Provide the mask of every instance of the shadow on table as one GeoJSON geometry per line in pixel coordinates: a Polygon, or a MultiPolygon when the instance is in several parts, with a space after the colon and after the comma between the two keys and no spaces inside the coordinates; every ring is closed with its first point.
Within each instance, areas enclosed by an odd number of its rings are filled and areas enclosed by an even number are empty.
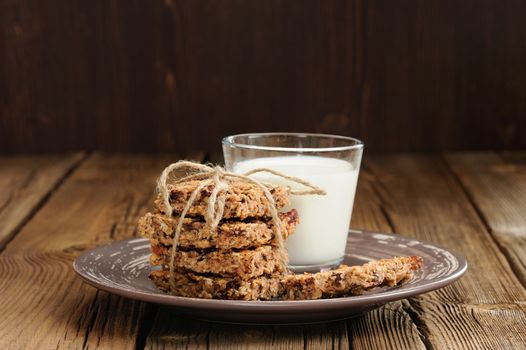
{"type": "Polygon", "coordinates": [[[251,347],[272,347],[277,346],[290,348],[295,347],[302,348],[307,345],[336,347],[347,341],[346,321],[307,325],[247,325],[214,323],[196,320],[183,316],[172,310],[164,308],[159,308],[154,318],[152,327],[146,340],[146,346],[161,347],[169,348],[190,346],[195,347],[207,347],[218,343],[223,347],[236,348],[234,347],[245,348],[250,344],[251,347]]]}

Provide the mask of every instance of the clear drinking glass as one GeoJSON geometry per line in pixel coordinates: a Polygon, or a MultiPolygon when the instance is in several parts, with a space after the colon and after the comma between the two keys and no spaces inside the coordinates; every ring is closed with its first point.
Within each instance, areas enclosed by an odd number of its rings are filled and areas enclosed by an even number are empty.
{"type": "MultiPolygon", "coordinates": [[[[222,143],[226,169],[231,172],[242,173],[257,168],[269,168],[307,181],[325,190],[327,195],[291,195],[291,204],[286,210],[294,208],[298,211],[300,222],[294,233],[287,241],[291,268],[297,271],[313,271],[338,265],[343,260],[364,144],[355,138],[332,135],[300,133],[258,133],[234,135],[224,138],[222,143]]],[[[258,173],[251,176],[263,182],[289,186],[294,189],[306,189],[302,186],[267,173],[258,173]]]]}

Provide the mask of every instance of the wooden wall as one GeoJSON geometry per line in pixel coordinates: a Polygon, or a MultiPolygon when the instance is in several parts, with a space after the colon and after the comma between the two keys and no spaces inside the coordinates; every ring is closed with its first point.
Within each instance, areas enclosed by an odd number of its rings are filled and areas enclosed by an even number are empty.
{"type": "Polygon", "coordinates": [[[116,151],[187,151],[217,149],[222,135],[250,131],[313,131],[351,135],[364,139],[370,151],[431,151],[465,149],[526,149],[526,1],[516,0],[396,0],[361,1],[343,0],[163,0],[89,0],[0,0],[0,153],[98,149],[116,151]]]}

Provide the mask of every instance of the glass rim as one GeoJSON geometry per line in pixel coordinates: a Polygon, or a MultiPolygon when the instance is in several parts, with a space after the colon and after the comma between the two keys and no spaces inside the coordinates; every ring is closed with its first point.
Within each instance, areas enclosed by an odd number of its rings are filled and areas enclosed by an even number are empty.
{"type": "Polygon", "coordinates": [[[246,149],[270,151],[287,152],[296,152],[300,153],[305,152],[330,152],[363,149],[364,144],[361,140],[351,137],[331,134],[309,133],[285,132],[270,132],[266,133],[244,133],[227,136],[222,139],[222,144],[234,147],[246,149]],[[303,137],[326,138],[333,138],[353,142],[353,144],[346,146],[324,147],[296,148],[298,147],[280,147],[264,146],[252,145],[236,142],[234,140],[235,138],[244,136],[296,136],[303,137]]]}

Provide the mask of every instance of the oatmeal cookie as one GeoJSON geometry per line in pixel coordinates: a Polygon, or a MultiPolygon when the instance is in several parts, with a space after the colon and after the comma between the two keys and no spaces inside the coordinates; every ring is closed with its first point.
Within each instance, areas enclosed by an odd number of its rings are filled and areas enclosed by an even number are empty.
{"type": "Polygon", "coordinates": [[[337,269],[313,274],[287,275],[282,280],[283,298],[289,300],[297,300],[314,299],[336,297],[346,295],[358,295],[372,288],[385,285],[390,286],[394,286],[413,277],[413,272],[422,266],[422,257],[411,256],[409,257],[397,257],[390,259],[383,259],[370,262],[360,266],[350,266],[342,265],[337,269]]]}
{"type": "MultiPolygon", "coordinates": [[[[247,280],[243,280],[238,278],[213,277],[200,275],[188,272],[175,271],[174,274],[175,289],[171,292],[175,295],[186,297],[213,299],[246,300],[269,300],[277,296],[280,292],[280,281],[279,277],[266,276],[253,278],[247,280]]],[[[150,274],[150,278],[156,285],[160,289],[170,294],[169,277],[169,271],[166,269],[153,271],[150,274]]]]}
{"type": "MultiPolygon", "coordinates": [[[[279,258],[279,254],[276,248],[270,245],[266,245],[253,249],[248,249],[237,251],[227,251],[221,250],[205,251],[188,250],[190,251],[178,250],[174,261],[174,268],[187,270],[192,272],[213,274],[226,277],[238,277],[245,280],[263,275],[273,274],[283,272],[279,258]]],[[[156,265],[169,266],[171,248],[160,245],[152,245],[152,254],[150,257],[150,265],[156,265]]]]}
{"type": "MultiPolygon", "coordinates": [[[[227,221],[220,223],[215,231],[211,230],[204,222],[193,218],[185,218],[179,237],[178,246],[182,248],[205,249],[215,248],[227,250],[232,249],[244,249],[269,244],[273,241],[274,235],[271,222],[259,220],[255,220],[250,222],[234,221],[227,221]]],[[[158,243],[168,246],[172,245],[175,228],[179,219],[172,217],[168,217],[164,215],[148,213],[139,220],[138,229],[140,235],[151,240],[154,245],[158,243]]],[[[293,232],[298,222],[298,216],[295,209],[285,213],[278,213],[281,220],[281,229],[284,240],[293,232]]]]}
{"type": "MultiPolygon", "coordinates": [[[[241,220],[251,217],[267,217],[271,216],[268,206],[267,200],[262,189],[255,185],[243,182],[233,182],[226,192],[223,218],[235,218],[241,220]]],[[[189,198],[192,193],[200,183],[200,181],[189,181],[183,183],[172,185],[168,185],[170,196],[169,200],[172,206],[174,215],[180,214],[183,210],[189,198]]],[[[213,189],[212,185],[204,188],[188,212],[187,216],[205,216],[208,205],[208,200],[213,189]]],[[[276,208],[279,210],[289,204],[289,199],[290,189],[287,187],[273,187],[270,191],[274,199],[276,208]]],[[[160,212],[164,213],[164,206],[160,195],[155,202],[155,208],[160,212]]]]}

